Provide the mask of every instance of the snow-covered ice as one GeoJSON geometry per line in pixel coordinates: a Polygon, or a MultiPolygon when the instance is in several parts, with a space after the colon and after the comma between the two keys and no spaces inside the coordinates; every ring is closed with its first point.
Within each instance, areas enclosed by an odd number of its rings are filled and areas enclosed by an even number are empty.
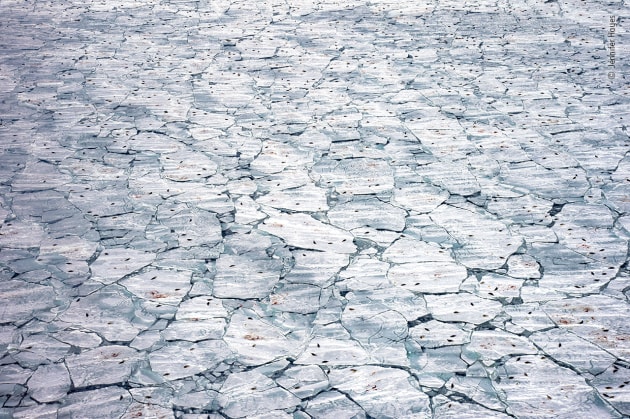
{"type": "Polygon", "coordinates": [[[178,0],[0,1],[0,417],[31,418],[415,418],[621,418],[630,416],[630,165],[627,8],[624,2],[344,0],[178,0]]]}

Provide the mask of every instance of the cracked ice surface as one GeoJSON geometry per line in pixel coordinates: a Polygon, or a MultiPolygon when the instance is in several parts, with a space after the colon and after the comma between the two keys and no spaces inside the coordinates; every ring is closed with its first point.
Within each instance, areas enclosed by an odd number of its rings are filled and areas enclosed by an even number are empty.
{"type": "Polygon", "coordinates": [[[627,17],[623,2],[515,1],[264,0],[0,1],[0,417],[319,418],[618,418],[630,416],[630,163],[627,17]]]}

